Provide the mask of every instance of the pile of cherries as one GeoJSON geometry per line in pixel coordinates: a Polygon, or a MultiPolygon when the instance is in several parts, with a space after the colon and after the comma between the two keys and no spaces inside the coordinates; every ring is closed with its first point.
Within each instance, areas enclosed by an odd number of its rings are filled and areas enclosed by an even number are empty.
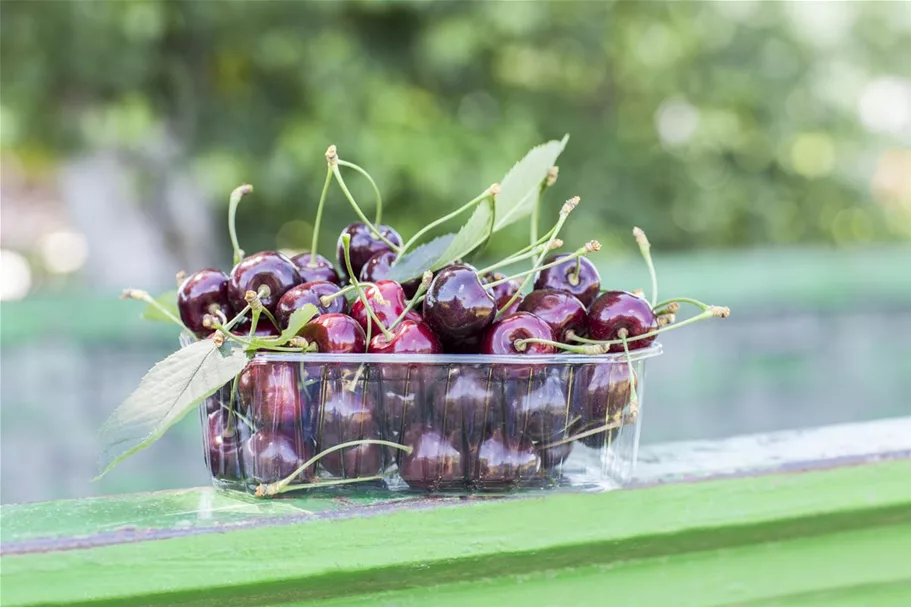
{"type": "MultiPolygon", "coordinates": [[[[635,375],[626,363],[531,362],[517,365],[523,356],[586,351],[579,338],[601,341],[627,338],[629,350],[651,345],[660,320],[645,298],[623,291],[602,291],[598,271],[583,255],[558,254],[545,258],[534,275],[534,289],[523,297],[521,280],[493,271],[481,274],[469,264],[455,263],[404,285],[386,278],[397,256],[389,244],[401,245],[403,239],[389,226],[354,223],[344,229],[337,243],[338,265],[312,251],[291,258],[272,250],[245,256],[229,274],[208,268],[184,278],[177,294],[180,319],[200,340],[228,333],[240,339],[280,335],[294,311],[310,303],[319,311],[298,333],[303,363],[254,357],[239,377],[206,402],[207,462],[215,478],[251,488],[288,479],[295,483],[313,483],[322,471],[338,479],[375,479],[394,463],[401,478],[411,487],[432,490],[447,488],[511,489],[554,474],[573,448],[573,434],[585,445],[597,447],[614,437],[635,394],[635,375]],[[445,354],[509,355],[513,360],[489,364],[416,363],[406,356],[445,354]],[[307,362],[307,354],[386,354],[381,365],[307,362]],[[251,310],[251,292],[262,313],[253,328],[249,313],[231,327],[227,320],[251,310]],[[301,470],[302,463],[327,450],[318,463],[301,470]],[[355,445],[331,450],[352,441],[355,445]]],[[[622,352],[625,346],[618,342],[601,351],[622,352]]]]}

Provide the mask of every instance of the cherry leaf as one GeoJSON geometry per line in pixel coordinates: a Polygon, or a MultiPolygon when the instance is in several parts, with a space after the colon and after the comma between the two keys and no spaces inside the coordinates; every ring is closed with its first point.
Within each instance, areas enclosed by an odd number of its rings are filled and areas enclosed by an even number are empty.
{"type": "Polygon", "coordinates": [[[494,230],[498,230],[532,213],[537,194],[551,167],[555,165],[557,159],[564,149],[569,138],[567,134],[561,141],[553,140],[535,147],[507,173],[500,183],[500,191],[496,198],[496,218],[494,230]]]}
{"type": "Polygon", "coordinates": [[[112,413],[99,432],[99,441],[102,446],[100,460],[101,472],[97,478],[102,477],[125,458],[149,446],[202,401],[234,378],[246,366],[247,358],[242,350],[229,343],[220,347],[211,339],[204,339],[182,348],[158,363],[144,376],[136,390],[112,413]]]}
{"type": "Polygon", "coordinates": [[[448,246],[431,265],[428,269],[436,270],[456,260],[464,257],[486,241],[494,214],[493,202],[488,198],[481,202],[475,210],[470,218],[454,237],[448,246]]]}
{"type": "MultiPolygon", "coordinates": [[[[155,298],[158,303],[167,310],[172,313],[175,317],[180,318],[177,302],[177,291],[168,291],[155,298]]],[[[148,321],[159,322],[174,322],[166,316],[157,308],[150,304],[146,306],[141,314],[141,318],[148,321]]]]}
{"type": "Polygon", "coordinates": [[[452,233],[443,235],[416,248],[399,259],[391,269],[387,277],[388,279],[403,282],[422,275],[426,270],[431,269],[456,238],[457,234],[452,233]]]}
{"type": "Polygon", "coordinates": [[[307,304],[293,311],[288,321],[288,325],[277,339],[272,345],[280,346],[285,344],[298,334],[301,329],[314,317],[318,314],[318,310],[314,304],[307,304]]]}

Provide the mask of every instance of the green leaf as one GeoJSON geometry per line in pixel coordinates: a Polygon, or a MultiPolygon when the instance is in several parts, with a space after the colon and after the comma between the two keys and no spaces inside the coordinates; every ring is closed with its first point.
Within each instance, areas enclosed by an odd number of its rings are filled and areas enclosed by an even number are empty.
{"type": "Polygon", "coordinates": [[[212,339],[205,339],[182,348],[154,366],[143,378],[135,391],[117,408],[103,425],[99,433],[99,441],[102,446],[100,461],[102,471],[97,478],[101,478],[117,464],[130,455],[150,445],[203,400],[234,378],[246,366],[247,358],[241,349],[229,344],[218,347],[212,339]]]}
{"type": "Polygon", "coordinates": [[[557,159],[565,147],[569,137],[567,134],[561,141],[553,140],[535,147],[509,171],[500,183],[500,191],[496,198],[496,220],[494,229],[498,230],[530,214],[532,211],[536,195],[550,168],[555,165],[557,159]]]}
{"type": "Polygon", "coordinates": [[[450,263],[467,255],[486,240],[490,225],[494,216],[493,202],[488,198],[481,202],[467,222],[454,237],[447,248],[441,253],[436,261],[430,266],[429,270],[436,270],[450,263]]]}
{"type": "Polygon", "coordinates": [[[431,268],[454,241],[457,235],[450,232],[416,248],[396,262],[387,276],[388,279],[403,282],[422,275],[427,270],[431,268]]]}
{"type": "MultiPolygon", "coordinates": [[[[167,310],[172,313],[175,317],[180,318],[179,311],[177,305],[177,291],[168,291],[155,298],[158,303],[167,310]]],[[[141,314],[142,319],[155,322],[173,322],[152,304],[146,306],[141,314]]]]}
{"type": "Polygon", "coordinates": [[[289,317],[288,325],[275,342],[269,342],[273,345],[280,346],[285,344],[298,334],[298,333],[312,318],[318,314],[318,310],[314,304],[307,304],[297,309],[289,317]]]}

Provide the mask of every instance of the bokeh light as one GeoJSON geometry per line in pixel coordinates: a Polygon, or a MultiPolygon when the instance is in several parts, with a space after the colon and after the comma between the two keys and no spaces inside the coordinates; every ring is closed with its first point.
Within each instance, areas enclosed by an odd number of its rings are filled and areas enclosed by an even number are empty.
{"type": "Polygon", "coordinates": [[[7,249],[0,249],[0,300],[6,301],[23,299],[28,293],[32,285],[32,274],[30,266],[26,258],[18,252],[7,249]]]}

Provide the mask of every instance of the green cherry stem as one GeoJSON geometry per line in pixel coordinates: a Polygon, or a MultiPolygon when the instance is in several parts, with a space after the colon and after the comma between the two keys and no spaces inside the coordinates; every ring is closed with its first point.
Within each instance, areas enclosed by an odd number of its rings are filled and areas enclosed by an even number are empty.
{"type": "Polygon", "coordinates": [[[121,295],[121,299],[132,299],[144,302],[158,310],[161,314],[185,330],[186,328],[182,321],[167,309],[147,292],[135,289],[125,289],[121,295]]]}
{"type": "Polygon", "coordinates": [[[651,295],[651,304],[654,309],[657,300],[658,288],[657,277],[650,251],[650,244],[643,230],[634,226],[633,234],[638,244],[641,253],[645,261],[650,275],[652,292],[651,295]]]}
{"type": "Polygon", "coordinates": [[[254,314],[264,314],[277,330],[279,325],[272,313],[263,305],[260,298],[268,296],[270,292],[268,285],[262,285],[257,292],[247,291],[244,296],[245,300],[254,314]]]}
{"type": "Polygon", "coordinates": [[[370,302],[360,285],[360,283],[355,277],[350,259],[350,234],[344,233],[342,237],[346,269],[359,298],[365,307],[365,309],[372,322],[368,322],[368,330],[372,323],[376,324],[381,333],[390,341],[395,337],[383,324],[376,315],[370,304],[370,302]]]}
{"type": "Polygon", "coordinates": [[[310,259],[308,262],[308,267],[314,268],[318,266],[316,259],[318,242],[324,205],[329,187],[333,177],[333,173],[331,165],[327,169],[327,173],[326,177],[319,201],[315,220],[313,228],[313,233],[310,251],[310,259]]]}
{"type": "MultiPolygon", "coordinates": [[[[291,474],[287,477],[277,482],[258,486],[255,493],[259,497],[265,497],[275,495],[290,490],[289,486],[293,480],[311,466],[330,453],[355,446],[374,444],[402,450],[410,454],[413,448],[396,443],[388,441],[376,439],[362,439],[339,444],[324,450],[319,453],[305,462],[291,474]]],[[[320,483],[310,483],[309,485],[327,486],[332,481],[320,483]]]]}
{"type": "Polygon", "coordinates": [[[524,352],[528,344],[539,344],[548,345],[556,349],[567,352],[586,355],[596,355],[605,353],[605,348],[600,342],[596,344],[585,343],[576,345],[559,342],[544,338],[539,338],[529,337],[531,338],[517,339],[512,343],[519,352],[524,352]]]}
{"type": "MultiPolygon", "coordinates": [[[[710,318],[727,318],[731,312],[727,307],[713,306],[708,306],[705,310],[699,314],[688,319],[675,324],[665,326],[653,331],[648,332],[640,335],[626,338],[626,341],[631,342],[649,338],[666,332],[672,330],[710,318]]],[[[621,339],[599,341],[586,338],[573,334],[568,337],[575,342],[593,345],[601,345],[607,347],[624,343],[621,339]]]]}
{"type": "Polygon", "coordinates": [[[239,204],[243,197],[253,191],[253,186],[248,184],[244,184],[232,191],[229,201],[229,216],[228,221],[229,233],[233,250],[233,259],[235,265],[243,259],[244,253],[239,244],[236,231],[236,211],[239,204]]]}
{"type": "Polygon", "coordinates": [[[534,267],[530,269],[496,281],[486,284],[485,287],[492,288],[509,281],[518,278],[539,272],[564,263],[569,260],[578,258],[588,253],[600,250],[600,243],[597,241],[589,241],[585,246],[562,258],[544,265],[534,267]]]}
{"type": "Polygon", "coordinates": [[[695,299],[683,297],[676,298],[668,299],[653,305],[653,309],[657,310],[665,307],[672,303],[678,302],[679,303],[687,303],[697,307],[704,311],[710,307],[709,305],[695,299]]]}
{"type": "Polygon", "coordinates": [[[250,330],[248,334],[248,339],[252,341],[255,337],[255,333],[261,314],[260,310],[256,309],[253,309],[251,317],[251,326],[250,330]]]}
{"type": "MultiPolygon", "coordinates": [[[[522,254],[511,256],[482,269],[478,271],[479,276],[487,273],[505,266],[508,266],[523,260],[535,257],[541,253],[541,246],[539,245],[532,249],[522,253],[522,254]]],[[[552,244],[552,248],[556,249],[563,246],[563,241],[559,239],[555,239],[552,244]]]]}
{"type": "MultiPolygon", "coordinates": [[[[563,225],[574,208],[578,205],[580,198],[578,196],[568,199],[561,208],[558,220],[553,229],[544,249],[534,263],[534,267],[541,266],[546,255],[552,246],[563,225]]],[[[530,281],[533,273],[529,273],[514,295],[498,310],[495,316],[495,320],[500,318],[505,311],[515,302],[526,287],[530,281]]]]}
{"type": "Polygon", "coordinates": [[[433,278],[433,273],[428,270],[422,276],[422,280],[415,294],[407,304],[405,308],[402,312],[389,327],[390,330],[396,327],[419,302],[423,300],[423,296],[430,284],[433,278]]]}
{"type": "Polygon", "coordinates": [[[530,242],[531,246],[535,246],[538,240],[539,220],[540,208],[544,193],[550,187],[556,182],[559,170],[557,166],[553,166],[548,172],[548,176],[541,183],[532,211],[530,222],[530,242]]]}
{"type": "Polygon", "coordinates": [[[370,184],[375,194],[376,200],[376,210],[374,222],[377,226],[381,223],[383,206],[382,197],[379,188],[370,174],[363,168],[353,163],[339,159],[337,161],[340,166],[344,166],[352,169],[358,172],[366,178],[370,184]]]}
{"type": "Polygon", "coordinates": [[[382,241],[394,251],[398,254],[401,250],[401,247],[392,242],[387,238],[378,230],[377,226],[368,219],[359,206],[348,188],[338,168],[338,158],[335,146],[333,145],[326,151],[326,156],[335,178],[359,219],[369,228],[372,234],[382,241]]]}
{"type": "Polygon", "coordinates": [[[635,376],[632,364],[632,361],[628,344],[628,332],[626,328],[622,328],[618,331],[618,335],[622,341],[627,364],[630,387],[630,407],[633,408],[638,409],[638,396],[635,384],[635,376]]]}
{"type": "MultiPolygon", "coordinates": [[[[323,306],[328,307],[335,298],[346,295],[351,292],[355,290],[355,286],[351,284],[347,286],[334,293],[326,295],[320,297],[320,302],[323,306]]],[[[361,282],[360,285],[368,285],[372,286],[374,283],[361,282]]]]}
{"type": "Polygon", "coordinates": [[[495,195],[499,188],[498,184],[493,184],[480,195],[448,214],[432,222],[417,232],[403,245],[398,253],[397,260],[418,241],[424,235],[436,227],[454,218],[464,212],[475,207],[486,199],[495,195]]]}

